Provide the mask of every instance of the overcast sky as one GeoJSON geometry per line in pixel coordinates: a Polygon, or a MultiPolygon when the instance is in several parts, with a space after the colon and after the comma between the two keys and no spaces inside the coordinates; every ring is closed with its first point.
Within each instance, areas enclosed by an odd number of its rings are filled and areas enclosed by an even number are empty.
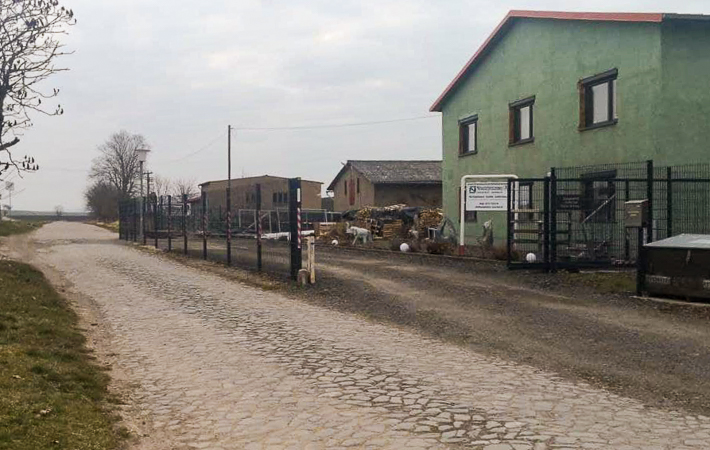
{"type": "Polygon", "coordinates": [[[434,118],[366,126],[286,131],[236,131],[233,141],[233,177],[271,174],[330,182],[346,159],[441,159],[440,118],[428,112],[430,105],[510,9],[632,11],[710,13],[710,1],[600,0],[593,3],[550,0],[505,1],[457,0],[207,0],[63,0],[64,5],[74,9],[78,22],[65,41],[74,54],[63,59],[62,64],[71,70],[53,77],[46,86],[61,88],[59,101],[66,112],[62,117],[38,118],[15,151],[17,155],[32,154],[42,169],[17,181],[13,209],[50,210],[60,204],[68,211],[83,210],[88,170],[97,148],[111,133],[122,129],[145,136],[153,149],[148,162],[149,169],[168,178],[192,178],[198,182],[226,178],[226,128],[290,127],[332,125],[430,116],[434,118]]]}

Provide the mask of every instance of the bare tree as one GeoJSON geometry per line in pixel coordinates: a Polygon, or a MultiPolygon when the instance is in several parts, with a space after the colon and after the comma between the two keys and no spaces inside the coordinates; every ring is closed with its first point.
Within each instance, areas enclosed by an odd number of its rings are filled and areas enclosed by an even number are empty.
{"type": "Polygon", "coordinates": [[[177,179],[173,184],[173,195],[178,196],[181,198],[185,195],[190,198],[194,196],[198,193],[197,186],[197,182],[193,179],[177,179]]]}
{"type": "Polygon", "coordinates": [[[108,184],[114,187],[118,193],[120,199],[126,199],[130,197],[136,192],[137,186],[140,181],[140,166],[136,150],[149,147],[143,135],[132,134],[124,130],[114,134],[103,144],[98,147],[101,155],[94,160],[89,176],[94,181],[108,184]]]}
{"type": "Polygon", "coordinates": [[[61,218],[63,215],[64,211],[64,207],[62,205],[58,205],[54,207],[55,213],[58,218],[61,218]]]}
{"type": "Polygon", "coordinates": [[[169,178],[158,175],[155,175],[152,186],[152,192],[159,197],[164,196],[171,194],[173,185],[172,181],[169,178]]]}
{"type": "Polygon", "coordinates": [[[13,167],[20,171],[32,171],[40,169],[33,158],[26,156],[20,161],[13,158],[11,148],[18,144],[23,131],[33,125],[29,114],[33,112],[51,116],[64,113],[61,105],[49,106],[43,105],[43,101],[58,96],[59,90],[55,88],[50,92],[40,90],[40,83],[55,73],[66,70],[55,66],[56,58],[69,53],[62,51],[63,46],[59,40],[60,35],[67,34],[67,27],[76,24],[73,11],[60,5],[58,0],[0,0],[0,174],[13,167]]]}

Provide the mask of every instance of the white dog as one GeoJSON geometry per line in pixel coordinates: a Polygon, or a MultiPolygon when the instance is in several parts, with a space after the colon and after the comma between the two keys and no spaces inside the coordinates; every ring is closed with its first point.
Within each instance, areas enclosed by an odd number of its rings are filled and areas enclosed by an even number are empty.
{"type": "Polygon", "coordinates": [[[347,223],[346,234],[354,235],[354,239],[352,245],[356,244],[358,240],[362,240],[363,245],[367,243],[373,242],[372,233],[368,230],[363,228],[357,227],[351,227],[349,223],[347,223]]]}

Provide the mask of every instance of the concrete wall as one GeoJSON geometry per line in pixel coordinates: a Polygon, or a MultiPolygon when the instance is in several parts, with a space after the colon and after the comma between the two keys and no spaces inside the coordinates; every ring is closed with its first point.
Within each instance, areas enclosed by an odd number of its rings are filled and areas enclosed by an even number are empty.
{"type": "MultiPolygon", "coordinates": [[[[446,216],[458,222],[458,188],[463,174],[491,174],[512,173],[524,177],[544,177],[550,167],[644,160],[658,157],[661,116],[661,29],[658,24],[537,20],[518,21],[442,107],[444,207],[446,216]],[[618,124],[593,130],[579,131],[579,97],[577,84],[580,79],[612,69],[618,68],[617,97],[618,124]],[[534,142],[509,148],[509,103],[535,95],[534,108],[534,142]],[[458,120],[478,113],[478,154],[458,156],[458,120]]],[[[481,235],[481,224],[489,218],[493,218],[499,245],[505,234],[505,213],[480,213],[476,224],[468,225],[467,236],[481,235]]],[[[674,151],[687,151],[686,146],[679,143],[674,151]]]]}
{"type": "MultiPolygon", "coordinates": [[[[232,180],[231,191],[232,209],[256,209],[255,197],[246,195],[255,193],[257,183],[261,184],[262,201],[261,210],[283,209],[288,208],[287,196],[288,192],[288,179],[273,177],[254,177],[250,178],[232,180]],[[276,194],[276,202],[274,202],[274,194],[276,194]]],[[[301,184],[302,194],[302,209],[321,209],[321,183],[317,182],[302,180],[301,184]]],[[[208,207],[226,209],[226,195],[227,181],[216,181],[202,186],[202,190],[207,193],[208,207]]]]}
{"type": "Polygon", "coordinates": [[[334,197],[334,210],[340,212],[346,211],[352,209],[358,209],[365,206],[375,206],[375,190],[373,185],[360,173],[351,166],[342,175],[333,189],[334,197]],[[360,187],[359,192],[357,186],[359,178],[360,187]],[[347,191],[347,196],[345,186],[346,182],[348,184],[347,191]]]}
{"type": "Polygon", "coordinates": [[[375,190],[375,206],[386,206],[398,204],[405,204],[409,206],[420,206],[425,207],[440,208],[442,204],[442,189],[441,185],[399,185],[388,184],[384,185],[376,185],[375,190]]]}

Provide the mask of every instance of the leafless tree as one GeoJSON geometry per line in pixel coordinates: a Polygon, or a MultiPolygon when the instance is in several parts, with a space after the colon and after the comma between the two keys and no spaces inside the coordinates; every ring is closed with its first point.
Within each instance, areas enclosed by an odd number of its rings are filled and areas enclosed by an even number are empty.
{"type": "Polygon", "coordinates": [[[172,181],[169,178],[158,175],[155,175],[152,185],[152,192],[159,197],[164,196],[171,194],[173,185],[172,181]]]}
{"type": "Polygon", "coordinates": [[[60,36],[66,34],[68,27],[76,23],[73,11],[60,5],[58,0],[0,0],[0,174],[13,167],[20,171],[32,171],[40,169],[33,158],[26,156],[21,161],[13,158],[11,149],[19,143],[23,131],[32,126],[30,113],[38,113],[51,116],[64,113],[61,105],[47,105],[42,102],[56,97],[60,91],[55,88],[50,91],[40,90],[40,84],[55,73],[66,70],[55,66],[56,58],[69,53],[62,50],[64,46],[59,41],[60,36]]]}
{"type": "Polygon", "coordinates": [[[197,186],[197,182],[193,179],[177,179],[173,184],[173,195],[177,196],[182,200],[183,195],[187,195],[187,198],[190,198],[194,196],[198,193],[197,186]]]}
{"type": "Polygon", "coordinates": [[[60,218],[63,216],[64,211],[64,207],[62,205],[58,205],[54,207],[55,212],[57,217],[60,218]]]}
{"type": "Polygon", "coordinates": [[[112,186],[118,191],[119,199],[127,199],[135,193],[140,182],[140,166],[136,150],[148,148],[148,144],[143,136],[138,134],[132,134],[123,130],[110,136],[108,140],[97,148],[101,155],[94,160],[89,176],[95,182],[101,182],[112,186]]]}

